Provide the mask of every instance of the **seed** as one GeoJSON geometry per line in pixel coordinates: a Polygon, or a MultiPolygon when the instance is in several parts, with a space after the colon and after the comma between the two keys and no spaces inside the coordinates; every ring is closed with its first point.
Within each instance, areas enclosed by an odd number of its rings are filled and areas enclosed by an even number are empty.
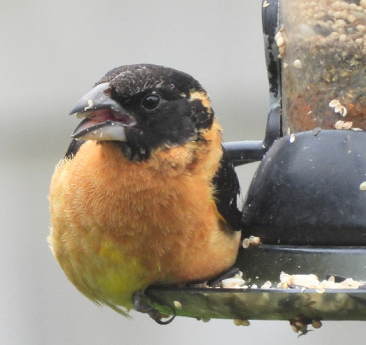
{"type": "Polygon", "coordinates": [[[251,245],[259,245],[260,243],[260,237],[250,236],[249,239],[251,245]]]}
{"type": "Polygon", "coordinates": [[[247,320],[242,320],[241,325],[244,326],[249,326],[250,324],[251,323],[247,320]]]}
{"type": "Polygon", "coordinates": [[[276,41],[278,47],[279,47],[283,46],[285,42],[283,36],[280,36],[276,41]]]}
{"type": "Polygon", "coordinates": [[[351,11],[352,9],[353,11],[356,10],[357,6],[355,3],[351,3],[349,7],[351,11]]]}
{"type": "Polygon", "coordinates": [[[250,244],[250,242],[249,238],[245,238],[242,242],[242,247],[245,249],[249,248],[250,244]]]}
{"type": "Polygon", "coordinates": [[[336,23],[335,21],[336,25],[338,25],[339,27],[343,27],[347,25],[345,21],[342,19],[338,19],[337,21],[336,19],[336,23]]]}
{"type": "Polygon", "coordinates": [[[272,285],[272,283],[270,281],[266,281],[261,287],[261,289],[269,289],[272,285]]]}
{"type": "Polygon", "coordinates": [[[233,321],[236,326],[249,326],[250,324],[251,323],[247,320],[241,319],[234,319],[233,321]]]}
{"type": "Polygon", "coordinates": [[[359,25],[356,26],[356,30],[360,32],[362,32],[366,31],[366,26],[364,25],[359,24],[359,25]]]}
{"type": "Polygon", "coordinates": [[[235,278],[230,278],[222,280],[221,284],[222,288],[241,288],[244,286],[245,282],[242,278],[237,278],[233,277],[235,278]]]}
{"type": "Polygon", "coordinates": [[[348,10],[349,8],[349,4],[346,2],[342,2],[341,4],[341,8],[345,10],[348,10]]]}
{"type": "Polygon", "coordinates": [[[311,325],[312,325],[313,328],[318,329],[322,326],[322,325],[321,321],[317,320],[314,320],[311,325]]]}
{"type": "Polygon", "coordinates": [[[290,143],[293,143],[295,140],[295,135],[293,132],[290,136],[290,140],[289,138],[290,143]]]}
{"type": "Polygon", "coordinates": [[[338,113],[342,110],[342,106],[340,103],[336,105],[335,108],[335,112],[338,113]]]}
{"type": "Polygon", "coordinates": [[[307,16],[310,18],[312,18],[314,14],[314,11],[311,9],[310,8],[307,12],[307,16]]]}
{"type": "Polygon", "coordinates": [[[363,43],[363,39],[361,38],[357,38],[355,41],[357,44],[362,45],[363,43]]]}
{"type": "Polygon", "coordinates": [[[345,42],[347,38],[345,34],[341,34],[339,38],[340,43],[341,42],[345,42]]]}
{"type": "Polygon", "coordinates": [[[344,122],[345,121],[340,120],[338,121],[334,124],[335,129],[338,129],[339,130],[343,128],[344,122]]]}
{"type": "Polygon", "coordinates": [[[347,21],[350,21],[348,22],[353,23],[356,19],[356,17],[352,14],[351,14],[347,17],[347,21]]]}
{"type": "Polygon", "coordinates": [[[340,35],[339,34],[338,32],[334,31],[328,36],[333,40],[338,40],[340,35]]]}
{"type": "Polygon", "coordinates": [[[340,113],[343,117],[347,115],[347,110],[343,105],[340,111],[340,113]]]}
{"type": "Polygon", "coordinates": [[[353,124],[353,122],[349,121],[345,122],[344,121],[343,128],[344,129],[351,129],[351,128],[353,124]]]}
{"type": "Polygon", "coordinates": [[[361,191],[366,191],[366,182],[362,182],[364,183],[361,183],[359,188],[360,188],[361,191]]]}
{"type": "Polygon", "coordinates": [[[340,104],[339,100],[332,100],[329,104],[330,107],[335,107],[339,104],[340,104]]]}
{"type": "Polygon", "coordinates": [[[233,321],[236,326],[240,326],[241,325],[241,321],[243,320],[239,319],[234,319],[233,321]]]}
{"type": "Polygon", "coordinates": [[[281,31],[277,32],[277,33],[274,38],[275,38],[276,42],[281,36],[282,38],[282,32],[281,31]]]}
{"type": "Polygon", "coordinates": [[[301,60],[297,59],[293,62],[293,66],[296,68],[300,69],[302,68],[302,64],[301,60]]]}
{"type": "Polygon", "coordinates": [[[349,17],[349,12],[345,10],[343,12],[342,10],[341,17],[341,18],[346,19],[347,19],[348,15],[349,17]]]}
{"type": "Polygon", "coordinates": [[[173,302],[175,307],[178,309],[182,309],[182,305],[179,301],[175,301],[173,302]]]}

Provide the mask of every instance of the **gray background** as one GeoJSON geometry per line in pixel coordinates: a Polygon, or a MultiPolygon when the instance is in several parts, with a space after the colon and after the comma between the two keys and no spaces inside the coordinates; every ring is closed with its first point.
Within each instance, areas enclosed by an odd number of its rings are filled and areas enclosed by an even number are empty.
{"type": "MultiPolygon", "coordinates": [[[[167,327],[158,326],[146,317],[133,313],[133,320],[127,320],[107,308],[99,308],[86,299],[69,283],[48,249],[46,239],[49,229],[48,203],[47,198],[49,182],[55,165],[64,154],[69,142],[69,136],[78,121],[66,115],[74,103],[108,70],[119,65],[146,62],[174,67],[195,76],[209,92],[217,115],[225,130],[225,140],[262,139],[268,108],[268,95],[261,32],[260,0],[201,1],[101,1],[41,0],[29,2],[13,0],[2,1],[0,15],[0,109],[1,115],[0,138],[0,182],[1,186],[0,231],[0,344],[12,345],[23,344],[39,345],[48,344],[206,344],[282,344],[286,343],[319,344],[364,343],[361,322],[325,322],[322,329],[297,339],[287,322],[268,322],[252,321],[250,328],[237,327],[230,321],[213,320],[206,324],[194,320],[179,318],[167,327]]],[[[244,192],[253,174],[255,164],[238,169],[244,192]]]]}

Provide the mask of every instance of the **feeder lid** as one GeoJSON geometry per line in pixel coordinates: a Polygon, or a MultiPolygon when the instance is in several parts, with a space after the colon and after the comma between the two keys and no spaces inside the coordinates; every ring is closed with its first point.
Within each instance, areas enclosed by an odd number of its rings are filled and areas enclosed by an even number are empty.
{"type": "Polygon", "coordinates": [[[338,246],[366,245],[366,193],[364,189],[366,178],[366,133],[349,130],[317,130],[302,132],[283,137],[273,144],[258,167],[248,192],[243,212],[244,233],[260,237],[264,244],[284,244],[338,246]]]}

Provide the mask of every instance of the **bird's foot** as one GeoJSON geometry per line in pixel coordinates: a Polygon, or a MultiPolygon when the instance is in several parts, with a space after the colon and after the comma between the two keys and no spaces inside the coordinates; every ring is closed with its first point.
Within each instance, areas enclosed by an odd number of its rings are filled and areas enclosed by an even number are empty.
{"type": "Polygon", "coordinates": [[[133,304],[135,310],[142,313],[147,314],[157,323],[161,325],[166,325],[172,322],[175,317],[175,315],[171,316],[167,315],[161,313],[152,306],[141,290],[139,290],[133,294],[132,299],[133,304]],[[168,319],[164,321],[163,319],[168,319]]]}

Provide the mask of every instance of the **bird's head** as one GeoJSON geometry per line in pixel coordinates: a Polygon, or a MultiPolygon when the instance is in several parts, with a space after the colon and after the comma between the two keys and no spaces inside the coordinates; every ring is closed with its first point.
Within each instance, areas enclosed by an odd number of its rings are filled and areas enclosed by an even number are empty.
{"type": "Polygon", "coordinates": [[[147,64],[121,66],[108,72],[71,110],[71,114],[83,119],[73,132],[72,137],[81,140],[94,140],[99,142],[112,141],[119,145],[126,156],[132,160],[143,160],[148,158],[152,150],[159,148],[163,149],[184,144],[188,142],[203,139],[202,133],[211,128],[214,117],[207,94],[200,84],[188,74],[169,68],[147,64]]]}

